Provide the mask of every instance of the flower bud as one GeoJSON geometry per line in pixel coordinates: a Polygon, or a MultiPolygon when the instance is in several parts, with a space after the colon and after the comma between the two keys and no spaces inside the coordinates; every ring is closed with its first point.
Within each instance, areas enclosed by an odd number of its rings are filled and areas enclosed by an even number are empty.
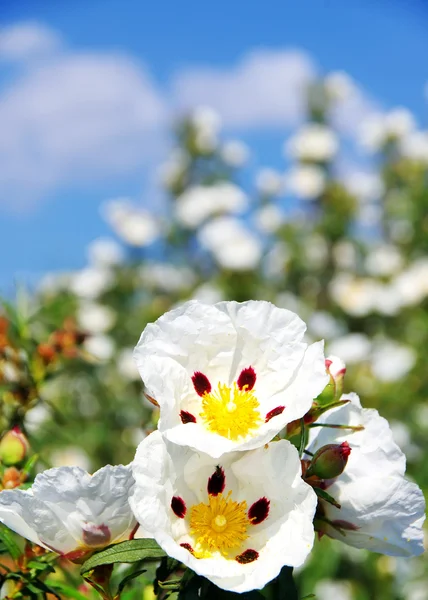
{"type": "Polygon", "coordinates": [[[16,582],[11,579],[6,579],[8,580],[5,580],[0,589],[0,600],[7,600],[7,599],[12,597],[15,592],[19,590],[19,587],[16,582]]]}
{"type": "Polygon", "coordinates": [[[13,489],[20,486],[22,482],[21,474],[16,467],[12,467],[5,469],[2,480],[2,485],[4,489],[13,489]]]}
{"type": "Polygon", "coordinates": [[[322,479],[332,479],[340,475],[345,469],[351,449],[347,441],[340,444],[329,444],[319,449],[314,455],[310,465],[306,473],[306,477],[316,476],[322,479]]]}
{"type": "Polygon", "coordinates": [[[346,372],[346,366],[344,362],[339,358],[334,356],[329,356],[325,361],[327,371],[334,385],[334,400],[338,400],[341,396],[343,392],[344,381],[344,377],[346,372]]]}
{"type": "Polygon", "coordinates": [[[25,459],[29,446],[28,442],[25,436],[22,432],[19,427],[15,427],[5,434],[0,441],[0,462],[7,466],[13,465],[19,463],[25,459]]]}

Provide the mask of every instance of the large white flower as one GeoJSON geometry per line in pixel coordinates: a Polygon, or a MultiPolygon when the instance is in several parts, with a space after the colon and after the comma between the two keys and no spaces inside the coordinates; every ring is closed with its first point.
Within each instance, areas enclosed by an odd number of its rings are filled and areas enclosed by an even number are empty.
{"type": "Polygon", "coordinates": [[[205,454],[171,444],[157,430],[140,444],[133,465],[136,487],[129,502],[138,520],[147,534],[153,537],[168,555],[180,561],[221,588],[241,592],[262,587],[277,575],[283,565],[298,566],[304,562],[313,545],[313,516],[316,504],[315,492],[301,479],[301,468],[297,451],[288,441],[282,440],[246,453],[237,452],[225,454],[219,461],[205,454]]]}
{"type": "Polygon", "coordinates": [[[352,546],[394,556],[409,556],[423,553],[423,539],[422,524],[424,520],[425,504],[422,493],[418,486],[405,479],[405,457],[394,441],[388,422],[372,409],[362,409],[358,396],[350,394],[340,398],[351,400],[348,404],[324,414],[317,422],[357,426],[362,425],[365,429],[358,431],[323,427],[312,429],[309,450],[313,453],[326,444],[347,442],[351,450],[344,472],[327,487],[327,492],[341,505],[340,509],[321,501],[323,514],[334,526],[324,523],[328,535],[352,546]]]}
{"type": "Polygon", "coordinates": [[[19,490],[4,491],[0,493],[0,521],[20,535],[39,545],[75,560],[79,559],[99,548],[130,539],[136,530],[137,523],[129,507],[128,498],[133,489],[134,483],[130,466],[114,466],[108,465],[91,475],[79,467],[62,467],[50,469],[36,476],[33,486],[28,490],[19,490]]]}
{"type": "Polygon", "coordinates": [[[223,302],[213,305],[205,305],[195,300],[167,313],[145,329],[135,350],[135,358],[148,395],[156,400],[161,409],[159,428],[169,440],[181,445],[188,445],[217,458],[227,451],[253,449],[269,441],[288,423],[303,416],[309,409],[313,400],[323,389],[328,382],[325,367],[322,342],[309,346],[302,341],[306,326],[296,314],[263,301],[235,302],[223,302]]]}

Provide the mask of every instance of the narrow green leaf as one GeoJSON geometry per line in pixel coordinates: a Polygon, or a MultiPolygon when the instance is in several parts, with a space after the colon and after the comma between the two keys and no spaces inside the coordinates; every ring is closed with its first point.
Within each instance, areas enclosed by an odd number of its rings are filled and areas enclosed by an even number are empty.
{"type": "Polygon", "coordinates": [[[16,543],[14,539],[14,535],[5,525],[0,525],[0,539],[13,559],[16,560],[21,556],[22,552],[18,545],[16,543]]]}
{"type": "Polygon", "coordinates": [[[301,422],[301,429],[299,447],[299,457],[302,457],[305,448],[308,442],[308,431],[305,425],[304,419],[302,417],[301,422]]]}
{"type": "Polygon", "coordinates": [[[88,600],[87,596],[82,594],[75,589],[67,585],[57,581],[52,581],[48,579],[46,582],[51,589],[62,593],[73,600],[88,600]]]}
{"type": "Polygon", "coordinates": [[[158,560],[166,556],[165,553],[153,539],[135,539],[116,544],[105,549],[93,555],[82,565],[81,570],[82,575],[98,566],[119,563],[130,563],[142,560],[158,560]]]}
{"type": "Polygon", "coordinates": [[[122,594],[121,593],[127,584],[134,579],[138,577],[147,571],[146,569],[140,569],[130,574],[121,581],[118,587],[118,594],[122,594]]]}
{"type": "Polygon", "coordinates": [[[313,487],[314,490],[318,497],[333,505],[334,506],[339,509],[341,508],[341,505],[330,495],[324,490],[321,490],[323,489],[317,487],[313,487]]]}

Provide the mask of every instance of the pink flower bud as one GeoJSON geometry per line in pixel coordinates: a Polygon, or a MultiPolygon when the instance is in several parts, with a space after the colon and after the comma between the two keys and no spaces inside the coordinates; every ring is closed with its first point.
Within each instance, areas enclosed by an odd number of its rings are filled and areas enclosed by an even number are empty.
{"type": "Polygon", "coordinates": [[[329,356],[325,361],[327,372],[330,376],[331,380],[334,385],[334,400],[338,400],[341,396],[343,392],[344,378],[346,371],[346,367],[344,362],[340,358],[333,356],[329,356]]]}
{"type": "Polygon", "coordinates": [[[18,426],[13,428],[5,434],[0,441],[0,462],[7,466],[9,466],[17,464],[24,460],[27,454],[29,447],[28,441],[18,426]]]}
{"type": "Polygon", "coordinates": [[[332,479],[340,475],[345,469],[351,449],[347,441],[340,444],[329,444],[321,448],[316,452],[306,473],[306,477],[316,476],[322,479],[332,479]]]}

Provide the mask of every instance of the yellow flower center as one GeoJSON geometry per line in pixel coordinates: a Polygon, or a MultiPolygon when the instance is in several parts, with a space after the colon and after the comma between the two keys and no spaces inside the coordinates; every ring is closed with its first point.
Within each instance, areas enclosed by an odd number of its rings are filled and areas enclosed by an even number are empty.
{"type": "Polygon", "coordinates": [[[203,410],[200,414],[201,418],[205,421],[208,429],[222,436],[235,441],[246,436],[253,430],[257,428],[262,422],[259,410],[259,403],[252,390],[248,390],[245,386],[240,390],[235,382],[232,389],[226,385],[219,383],[217,389],[203,395],[202,398],[202,406],[203,410]]]}
{"type": "Polygon", "coordinates": [[[230,498],[231,492],[226,495],[220,494],[216,496],[209,495],[209,504],[200,503],[190,508],[190,534],[195,538],[195,554],[198,558],[209,557],[212,553],[217,551],[227,558],[229,551],[239,549],[248,536],[246,532],[251,523],[247,515],[247,501],[237,503],[230,498]]]}

